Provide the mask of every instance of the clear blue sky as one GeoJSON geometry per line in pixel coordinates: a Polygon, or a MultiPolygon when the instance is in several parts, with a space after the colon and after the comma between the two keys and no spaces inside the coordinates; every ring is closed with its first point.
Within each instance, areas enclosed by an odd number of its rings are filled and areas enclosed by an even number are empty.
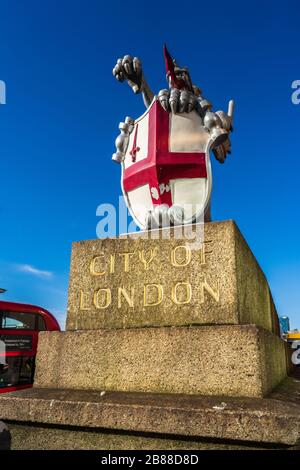
{"type": "Polygon", "coordinates": [[[154,91],[166,86],[162,47],[164,41],[180,64],[188,66],[194,81],[214,104],[214,109],[226,108],[228,99],[235,98],[236,105],[233,153],[223,166],[214,161],[213,219],[218,220],[235,219],[268,277],[280,315],[289,315],[294,327],[300,327],[299,175],[300,171],[299,137],[300,107],[291,103],[291,83],[300,78],[299,55],[300,34],[299,21],[300,5],[298,0],[242,2],[238,1],[138,2],[88,0],[32,1],[2,0],[0,4],[0,79],[7,83],[7,104],[0,106],[0,144],[1,166],[0,207],[1,226],[0,239],[0,286],[10,291],[0,298],[39,304],[51,309],[63,322],[66,307],[71,241],[96,238],[96,207],[103,202],[116,203],[120,192],[120,168],[111,161],[118,124],[127,115],[138,117],[144,110],[140,97],[134,96],[127,85],[116,82],[110,72],[116,59],[126,53],[137,55],[142,59],[145,73],[154,91]]]}

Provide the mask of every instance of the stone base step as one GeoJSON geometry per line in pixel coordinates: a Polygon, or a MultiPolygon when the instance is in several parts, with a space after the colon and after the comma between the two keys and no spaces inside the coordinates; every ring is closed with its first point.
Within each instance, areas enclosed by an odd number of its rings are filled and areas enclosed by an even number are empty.
{"type": "MultiPolygon", "coordinates": [[[[118,431],[141,433],[157,433],[163,437],[173,435],[175,440],[180,440],[183,436],[193,440],[206,439],[216,439],[224,443],[234,441],[247,445],[257,441],[260,445],[269,444],[296,446],[300,436],[300,380],[290,376],[267,398],[242,398],[163,394],[111,392],[102,393],[97,391],[47,389],[36,388],[0,395],[0,420],[13,421],[24,427],[37,423],[46,429],[56,427],[63,428],[67,433],[69,427],[76,427],[80,433],[84,427],[91,433],[108,428],[112,433],[118,431]]],[[[38,444],[48,446],[46,441],[38,444]]]]}
{"type": "Polygon", "coordinates": [[[210,326],[141,328],[134,329],[106,329],[86,331],[48,332],[40,332],[35,379],[35,386],[42,388],[105,390],[127,392],[164,393],[225,396],[264,397],[287,376],[285,343],[273,333],[254,325],[212,325],[210,326]]]}

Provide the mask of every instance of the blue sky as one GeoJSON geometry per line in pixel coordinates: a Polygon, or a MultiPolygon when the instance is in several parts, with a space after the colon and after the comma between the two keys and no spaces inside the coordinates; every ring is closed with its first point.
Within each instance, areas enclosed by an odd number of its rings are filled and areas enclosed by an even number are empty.
{"type": "Polygon", "coordinates": [[[300,107],[291,103],[292,82],[300,78],[299,55],[300,32],[299,23],[300,5],[298,1],[273,2],[264,0],[248,2],[190,1],[186,4],[179,2],[131,2],[90,0],[28,1],[2,0],[0,4],[0,79],[7,83],[7,105],[0,105],[1,173],[0,200],[0,287],[8,288],[8,293],[0,298],[40,304],[54,312],[62,323],[66,307],[71,241],[96,238],[96,207],[105,202],[116,204],[120,193],[120,167],[110,162],[119,123],[127,115],[138,117],[144,110],[140,97],[134,96],[127,85],[116,82],[110,72],[116,59],[128,52],[141,58],[146,76],[155,92],[166,86],[162,47],[164,41],[180,64],[188,66],[193,80],[213,103],[215,109],[226,109],[228,100],[234,97],[236,104],[233,152],[223,167],[214,161],[213,220],[235,219],[268,278],[280,315],[289,315],[294,327],[300,327],[300,260],[299,239],[300,107]]]}

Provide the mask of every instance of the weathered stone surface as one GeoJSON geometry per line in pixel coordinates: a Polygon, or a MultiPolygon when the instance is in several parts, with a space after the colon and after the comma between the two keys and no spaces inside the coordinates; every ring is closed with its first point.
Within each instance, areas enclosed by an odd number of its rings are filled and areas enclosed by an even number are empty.
{"type": "MultiPolygon", "coordinates": [[[[268,443],[296,445],[300,436],[300,381],[289,377],[276,391],[267,398],[246,398],[212,397],[178,395],[110,392],[104,394],[94,391],[83,391],[33,388],[19,392],[14,392],[0,396],[0,419],[19,422],[26,426],[30,423],[44,423],[44,438],[53,429],[48,426],[73,426],[79,430],[86,427],[92,432],[103,429],[134,431],[140,433],[157,433],[163,436],[173,435],[175,440],[181,440],[180,436],[207,439],[218,439],[226,445],[226,441],[230,440],[248,443],[257,442],[261,445],[268,443]]],[[[69,442],[68,447],[85,448],[87,440],[80,442],[80,438],[73,429],[73,434],[68,435],[69,429],[64,427],[64,433],[69,442]]],[[[103,439],[94,437],[91,444],[100,448],[116,448],[112,437],[107,436],[107,442],[103,445],[103,439]]],[[[151,442],[144,443],[145,448],[158,448],[169,449],[174,447],[164,446],[159,447],[151,442]]],[[[62,435],[58,436],[57,448],[63,448],[62,435]]],[[[13,445],[19,448],[24,444],[14,442],[14,431],[12,427],[13,445]]],[[[47,441],[35,445],[47,447],[47,441]]],[[[137,443],[132,443],[129,448],[136,448],[137,443]]],[[[28,448],[32,448],[32,438],[28,448]]]]}
{"type": "Polygon", "coordinates": [[[170,327],[67,332],[40,332],[35,381],[36,387],[152,392],[260,397],[267,395],[286,375],[286,364],[284,343],[274,334],[253,325],[241,325],[215,326],[195,327],[170,327]]]}
{"type": "Polygon", "coordinates": [[[297,445],[300,433],[300,381],[288,378],[270,397],[264,399],[286,376],[287,369],[285,345],[278,336],[278,319],[267,281],[245,241],[233,222],[204,224],[204,234],[191,241],[191,234],[198,229],[196,225],[187,228],[183,239],[176,238],[179,229],[156,231],[158,239],[145,240],[146,234],[136,234],[130,239],[93,240],[74,244],[72,257],[67,328],[67,332],[40,332],[34,389],[0,395],[0,419],[10,420],[14,448],[33,449],[181,449],[238,448],[258,442],[262,445],[297,445]],[[116,430],[123,433],[116,442],[116,430]],[[216,440],[207,444],[206,439],[216,440]]]}
{"type": "Polygon", "coordinates": [[[48,427],[37,425],[25,425],[13,423],[9,423],[9,427],[12,435],[12,450],[111,450],[181,450],[185,451],[194,450],[261,450],[278,449],[275,443],[270,445],[255,443],[225,442],[217,440],[190,438],[173,438],[154,435],[119,432],[108,431],[104,430],[93,430],[85,428],[52,427],[48,427]]]}
{"type": "Polygon", "coordinates": [[[178,240],[179,229],[157,231],[156,235],[161,239],[145,239],[145,234],[136,234],[130,238],[109,239],[85,241],[73,244],[70,280],[67,325],[68,330],[154,326],[166,326],[208,324],[256,324],[278,334],[278,324],[277,317],[267,281],[253,255],[233,221],[209,223],[204,225],[204,235],[202,235],[203,225],[187,227],[185,235],[178,240]],[[191,235],[197,233],[197,238],[191,239],[191,235]]]}

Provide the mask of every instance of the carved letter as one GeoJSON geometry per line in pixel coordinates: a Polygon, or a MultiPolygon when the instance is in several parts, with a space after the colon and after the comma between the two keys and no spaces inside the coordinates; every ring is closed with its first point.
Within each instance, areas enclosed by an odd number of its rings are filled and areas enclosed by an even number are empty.
{"type": "Polygon", "coordinates": [[[129,259],[130,255],[131,255],[135,254],[133,252],[129,252],[127,253],[119,253],[119,256],[124,256],[124,272],[129,272],[129,259]]]}
{"type": "Polygon", "coordinates": [[[118,308],[121,308],[122,306],[122,296],[123,296],[129,306],[133,308],[134,306],[134,290],[133,286],[131,289],[130,296],[129,295],[125,289],[121,287],[119,287],[118,290],[118,308]]]}
{"type": "MultiPolygon", "coordinates": [[[[84,293],[82,289],[80,292],[80,307],[79,305],[80,310],[90,310],[90,306],[85,305],[85,302],[87,294],[84,293]]],[[[88,301],[87,303],[89,303],[88,301]]]]}
{"type": "Polygon", "coordinates": [[[104,271],[96,270],[98,261],[99,260],[104,257],[104,254],[100,254],[102,255],[98,255],[93,258],[90,264],[90,271],[91,275],[96,276],[101,276],[105,274],[105,269],[104,271]]]}
{"type": "Polygon", "coordinates": [[[111,290],[108,288],[100,288],[102,289],[98,289],[94,294],[94,304],[97,309],[106,309],[111,303],[111,290]],[[101,294],[104,294],[104,299],[102,295],[102,303],[101,300],[101,294]]]}
{"type": "Polygon", "coordinates": [[[212,242],[212,240],[205,240],[201,246],[200,251],[200,263],[201,265],[205,265],[206,263],[206,255],[212,253],[212,250],[208,251],[206,245],[212,242]]]}
{"type": "Polygon", "coordinates": [[[144,306],[146,307],[155,306],[160,305],[163,299],[163,286],[159,284],[146,284],[144,287],[144,306]],[[156,288],[156,300],[149,302],[149,290],[154,288],[155,290],[156,288]]]}
{"type": "Polygon", "coordinates": [[[192,295],[192,289],[190,283],[186,282],[177,282],[172,288],[172,300],[175,304],[180,305],[186,304],[190,303],[192,295]],[[184,286],[186,293],[185,300],[178,300],[177,294],[177,290],[179,286],[184,286]]]}
{"type": "Polygon", "coordinates": [[[112,275],[115,271],[115,254],[111,255],[110,256],[110,272],[112,275]]]}
{"type": "Polygon", "coordinates": [[[205,277],[203,281],[202,279],[200,282],[200,294],[201,298],[200,299],[200,303],[204,303],[205,298],[204,297],[205,291],[207,291],[210,296],[217,302],[219,302],[220,298],[220,292],[219,285],[219,281],[217,281],[217,288],[214,290],[208,283],[205,277]]]}
{"type": "Polygon", "coordinates": [[[191,250],[189,246],[183,245],[179,245],[172,250],[171,255],[171,264],[176,267],[181,267],[186,266],[190,263],[191,259],[191,250]],[[177,251],[179,250],[183,250],[184,256],[184,260],[181,262],[179,262],[177,256],[177,251]]]}
{"type": "Polygon", "coordinates": [[[145,254],[144,250],[139,251],[139,258],[140,260],[144,265],[145,270],[148,270],[149,268],[150,263],[152,262],[156,254],[157,250],[155,249],[150,249],[150,256],[148,260],[145,259],[145,254]]]}

